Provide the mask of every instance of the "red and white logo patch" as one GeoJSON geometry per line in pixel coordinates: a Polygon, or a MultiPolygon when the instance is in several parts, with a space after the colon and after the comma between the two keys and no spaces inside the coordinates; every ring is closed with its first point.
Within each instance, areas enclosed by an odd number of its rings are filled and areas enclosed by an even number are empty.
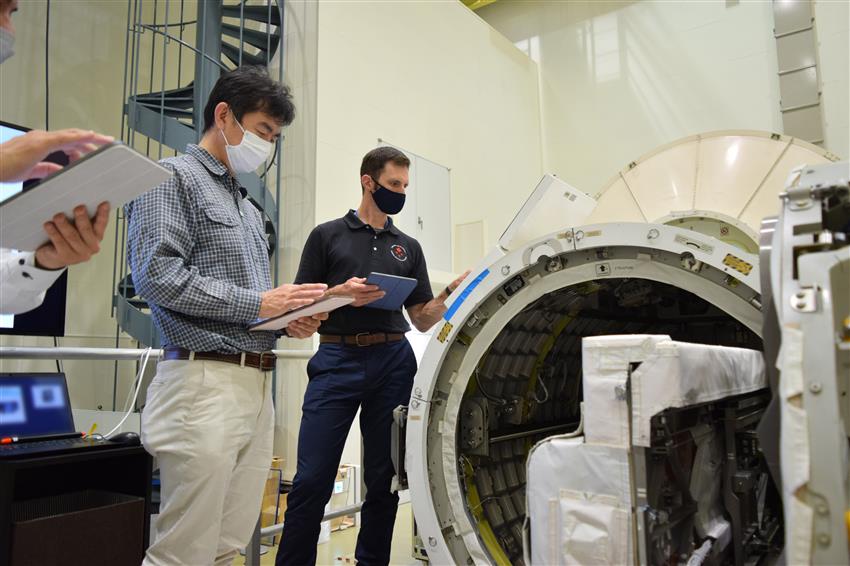
{"type": "Polygon", "coordinates": [[[391,253],[396,260],[403,262],[407,260],[408,256],[406,249],[402,245],[398,244],[393,244],[390,248],[391,253]]]}

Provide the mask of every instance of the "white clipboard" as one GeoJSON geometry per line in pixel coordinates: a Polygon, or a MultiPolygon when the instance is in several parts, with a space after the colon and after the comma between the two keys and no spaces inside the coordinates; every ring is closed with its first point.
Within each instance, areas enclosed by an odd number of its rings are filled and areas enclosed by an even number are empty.
{"type": "Polygon", "coordinates": [[[287,327],[289,323],[300,318],[312,316],[321,313],[330,312],[336,309],[354,302],[354,297],[346,296],[326,296],[309,305],[298,308],[278,316],[265,319],[253,323],[248,327],[249,331],[270,331],[281,330],[287,327]]]}
{"type": "Polygon", "coordinates": [[[0,203],[0,247],[32,252],[49,240],[42,225],[58,213],[64,213],[70,220],[74,218],[73,209],[79,205],[85,205],[91,217],[101,202],[108,201],[113,210],[169,179],[172,175],[171,171],[120,142],[114,142],[99,148],[44,179],[36,185],[0,203]]]}

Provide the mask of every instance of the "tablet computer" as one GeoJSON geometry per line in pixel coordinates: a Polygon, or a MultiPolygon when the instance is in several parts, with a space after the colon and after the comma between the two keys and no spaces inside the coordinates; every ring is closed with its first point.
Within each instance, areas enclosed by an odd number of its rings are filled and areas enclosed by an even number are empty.
{"type": "Polygon", "coordinates": [[[49,240],[42,225],[58,213],[64,213],[70,220],[74,218],[73,209],[79,205],[85,205],[92,217],[100,203],[106,201],[114,210],[172,177],[171,171],[120,142],[114,142],[103,146],[47,177],[34,186],[7,199],[0,204],[0,247],[32,252],[49,240]]]}
{"type": "Polygon", "coordinates": [[[289,323],[300,318],[312,316],[319,313],[330,312],[336,309],[354,302],[354,298],[349,296],[326,296],[319,299],[313,303],[293,310],[278,316],[260,320],[249,325],[249,331],[272,331],[281,330],[287,327],[289,323]]]}
{"type": "Polygon", "coordinates": [[[377,285],[380,289],[386,293],[384,297],[366,305],[367,307],[388,310],[396,310],[401,308],[405,301],[416,287],[418,283],[416,279],[374,272],[367,277],[366,285],[377,285]]]}

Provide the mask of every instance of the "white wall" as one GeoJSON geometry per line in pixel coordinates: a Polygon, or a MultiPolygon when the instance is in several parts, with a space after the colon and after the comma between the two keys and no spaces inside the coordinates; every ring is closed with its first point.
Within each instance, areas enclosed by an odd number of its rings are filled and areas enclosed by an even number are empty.
{"type": "Polygon", "coordinates": [[[815,8],[815,20],[818,42],[819,66],[822,89],[822,98],[824,121],[824,147],[844,160],[850,158],[850,70],[850,5],[850,1],[816,0],[814,4],[815,8]]]}
{"type": "Polygon", "coordinates": [[[487,245],[492,245],[542,174],[536,66],[459,2],[320,2],[319,7],[319,73],[316,222],[322,222],[342,215],[360,200],[359,167],[363,154],[378,145],[378,138],[451,168],[452,215],[455,225],[487,219],[487,245]]]}
{"type": "Polygon", "coordinates": [[[717,0],[702,2],[496,2],[476,13],[539,61],[541,72],[545,167],[587,193],[596,193],[612,175],[647,151],[681,137],[709,130],[744,129],[782,131],[772,13],[770,2],[728,3],[717,0]]]}

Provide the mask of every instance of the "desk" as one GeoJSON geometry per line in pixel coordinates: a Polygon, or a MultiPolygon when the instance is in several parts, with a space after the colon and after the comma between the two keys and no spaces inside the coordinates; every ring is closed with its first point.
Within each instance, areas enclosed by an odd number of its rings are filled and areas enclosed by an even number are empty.
{"type": "MultiPolygon", "coordinates": [[[[142,531],[143,548],[148,548],[149,536],[152,461],[143,447],[117,445],[113,447],[76,451],[63,454],[44,454],[32,457],[16,458],[0,458],[0,564],[8,564],[11,558],[12,516],[12,505],[16,502],[89,490],[99,490],[143,498],[145,510],[143,524],[137,525],[142,531]]],[[[48,545],[56,542],[56,533],[45,532],[43,541],[48,545]]],[[[90,545],[108,544],[93,531],[90,545]]],[[[74,563],[73,557],[65,555],[64,563],[74,563]]]]}

